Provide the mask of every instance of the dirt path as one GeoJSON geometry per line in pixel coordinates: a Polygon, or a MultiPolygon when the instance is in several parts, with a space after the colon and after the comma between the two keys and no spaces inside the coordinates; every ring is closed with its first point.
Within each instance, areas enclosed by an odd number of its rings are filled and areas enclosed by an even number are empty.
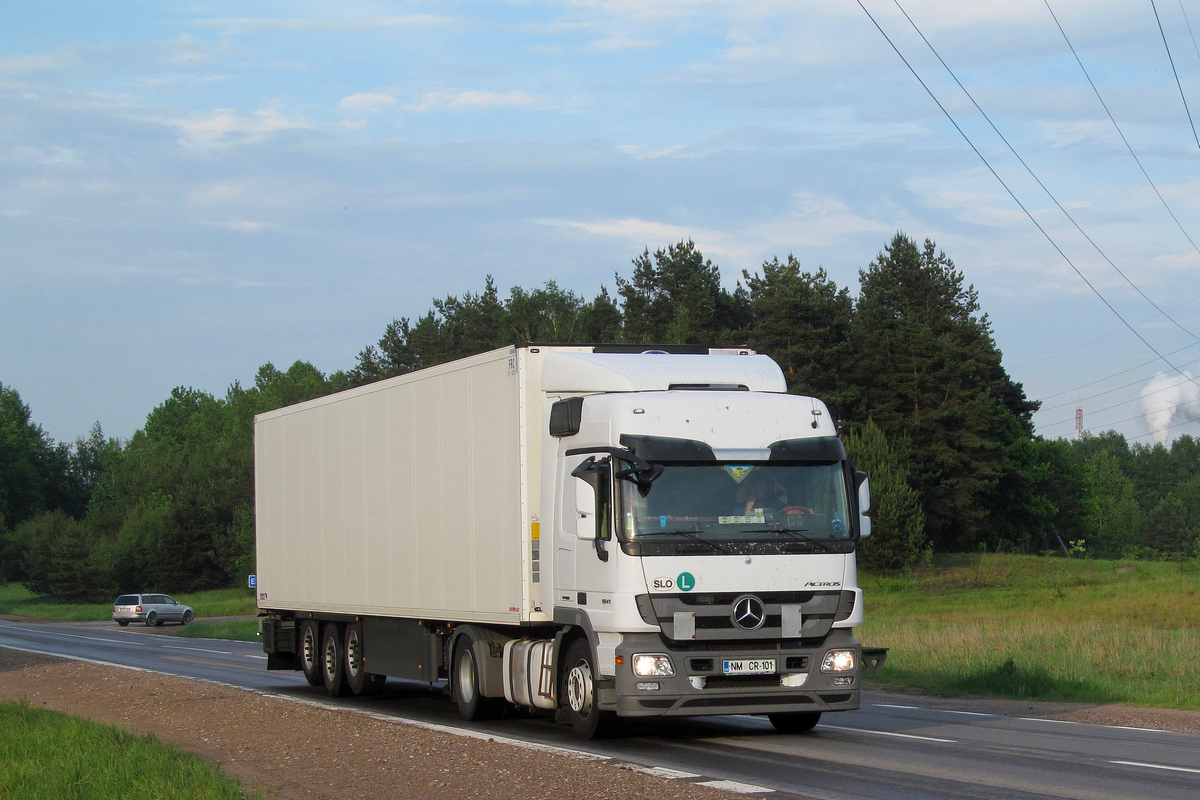
{"type": "MultiPolygon", "coordinates": [[[[341,800],[345,798],[434,800],[479,797],[488,800],[524,800],[553,797],[557,800],[628,800],[632,797],[653,797],[657,800],[713,800],[746,797],[702,785],[694,780],[660,778],[626,766],[530,749],[495,741],[457,736],[346,711],[335,711],[237,689],[126,669],[69,661],[0,648],[0,700],[26,699],[31,705],[66,712],[143,734],[148,733],[220,764],[223,770],[272,800],[341,800]]],[[[868,692],[862,701],[974,710],[989,713],[1200,733],[1200,712],[1021,701],[929,697],[868,692]]]]}
{"type": "Polygon", "coordinates": [[[242,690],[114,667],[67,661],[0,648],[0,700],[26,699],[31,706],[54,709],[157,738],[218,763],[224,771],[242,781],[244,790],[259,790],[269,800],[347,800],[351,798],[399,800],[482,798],[489,800],[528,800],[532,798],[583,800],[653,797],[657,800],[727,800],[742,796],[684,780],[661,778],[624,766],[447,734],[352,713],[323,709],[242,690]]]}

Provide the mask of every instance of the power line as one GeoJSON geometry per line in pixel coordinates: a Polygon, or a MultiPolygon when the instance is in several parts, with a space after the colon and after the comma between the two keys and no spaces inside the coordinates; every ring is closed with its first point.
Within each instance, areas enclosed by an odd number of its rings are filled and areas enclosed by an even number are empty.
{"type": "Polygon", "coordinates": [[[1189,34],[1194,46],[1198,59],[1200,59],[1200,47],[1192,30],[1188,16],[1184,7],[1183,0],[1179,0],[1179,5],[1185,21],[1189,34]]]}
{"type": "Polygon", "coordinates": [[[1170,50],[1154,0],[1150,0],[1162,39],[1181,97],[1198,148],[1200,148],[1200,134],[1197,134],[1196,128],[1186,100],[1176,67],[1170,50]]]}
{"type": "MultiPolygon", "coordinates": [[[[1075,228],[1120,277],[1160,314],[1193,339],[1200,341],[1200,337],[1190,331],[1168,314],[1132,281],[1088,234],[1042,181],[995,124],[945,61],[898,0],[893,0],[896,6],[958,86],[1021,165],[1075,228]]],[[[1200,137],[1196,141],[1200,147],[1200,137]]]]}
{"type": "Polygon", "coordinates": [[[1076,266],[1004,181],[921,77],[867,8],[863,5],[862,0],[856,0],[857,3],[913,75],[960,135],[1031,222],[1078,276],[1101,301],[1141,342],[1173,370],[1182,374],[1182,371],[1173,364],[1130,324],[1076,266]]]}
{"type": "Polygon", "coordinates": [[[1185,229],[1140,161],[1108,107],[1062,26],[1052,9],[1048,0],[1044,0],[1045,5],[1087,80],[1132,157],[1167,211],[1194,250],[1200,250],[1185,229]]]}

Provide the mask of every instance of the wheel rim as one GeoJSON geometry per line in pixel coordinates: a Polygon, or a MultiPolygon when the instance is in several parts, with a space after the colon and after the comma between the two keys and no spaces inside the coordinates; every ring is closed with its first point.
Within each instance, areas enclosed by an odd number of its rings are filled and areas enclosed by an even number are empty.
{"type": "Polygon", "coordinates": [[[337,674],[338,664],[337,665],[338,658],[336,642],[331,636],[327,641],[324,653],[324,658],[326,675],[333,676],[337,674]]]}
{"type": "Polygon", "coordinates": [[[361,644],[356,630],[351,630],[347,636],[346,651],[347,669],[350,676],[355,678],[358,676],[360,667],[360,654],[361,644]]]}
{"type": "Polygon", "coordinates": [[[315,664],[316,656],[316,648],[315,637],[311,628],[306,628],[305,630],[302,647],[304,663],[307,668],[311,670],[315,664]]]}
{"type": "Polygon", "coordinates": [[[459,660],[457,675],[457,683],[459,696],[465,703],[470,703],[475,695],[475,673],[473,656],[469,648],[464,650],[459,660]]]}
{"type": "Polygon", "coordinates": [[[583,717],[588,717],[592,708],[592,676],[590,665],[585,661],[581,661],[569,671],[567,682],[567,692],[570,708],[576,713],[583,717]]]}

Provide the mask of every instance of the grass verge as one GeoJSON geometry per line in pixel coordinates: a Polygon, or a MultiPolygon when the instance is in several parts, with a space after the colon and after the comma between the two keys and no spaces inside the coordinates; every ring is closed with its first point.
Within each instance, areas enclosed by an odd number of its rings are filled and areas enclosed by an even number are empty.
{"type": "Polygon", "coordinates": [[[872,684],[942,694],[965,694],[1046,700],[1128,704],[1200,710],[1200,659],[1200,570],[1194,562],[1118,562],[987,554],[941,559],[936,568],[902,579],[864,578],[865,623],[858,633],[865,645],[890,647],[888,662],[872,678],[872,684]]]}
{"type": "Polygon", "coordinates": [[[0,786],[0,797],[18,797],[24,800],[127,800],[132,797],[150,797],[163,800],[241,800],[244,796],[237,782],[220,773],[216,765],[157,741],[153,736],[135,736],[122,730],[51,711],[31,708],[25,703],[4,702],[0,704],[0,786]]]}
{"type": "Polygon", "coordinates": [[[199,638],[233,640],[254,642],[260,641],[257,618],[216,622],[196,621],[179,629],[174,635],[185,638],[199,638]]]}
{"type": "MultiPolygon", "coordinates": [[[[0,584],[0,614],[11,614],[52,621],[94,621],[111,619],[112,608],[109,602],[98,604],[75,604],[63,603],[49,597],[34,594],[18,583],[0,584]]],[[[249,590],[238,588],[205,591],[172,595],[177,601],[193,607],[198,617],[252,615],[257,613],[255,598],[249,590]]]]}

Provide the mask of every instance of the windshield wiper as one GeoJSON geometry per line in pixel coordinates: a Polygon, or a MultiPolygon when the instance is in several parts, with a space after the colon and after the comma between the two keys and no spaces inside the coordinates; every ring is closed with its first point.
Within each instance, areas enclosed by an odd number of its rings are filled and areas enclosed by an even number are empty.
{"type": "Polygon", "coordinates": [[[636,538],[670,535],[675,535],[684,537],[693,542],[705,545],[721,553],[728,555],[730,551],[715,542],[700,537],[695,532],[683,530],[655,530],[638,533],[636,538]]]}
{"type": "Polygon", "coordinates": [[[805,534],[806,529],[782,528],[765,528],[755,530],[743,531],[747,533],[776,533],[784,535],[816,545],[828,553],[837,554],[838,550],[834,548],[822,540],[805,534]]]}

